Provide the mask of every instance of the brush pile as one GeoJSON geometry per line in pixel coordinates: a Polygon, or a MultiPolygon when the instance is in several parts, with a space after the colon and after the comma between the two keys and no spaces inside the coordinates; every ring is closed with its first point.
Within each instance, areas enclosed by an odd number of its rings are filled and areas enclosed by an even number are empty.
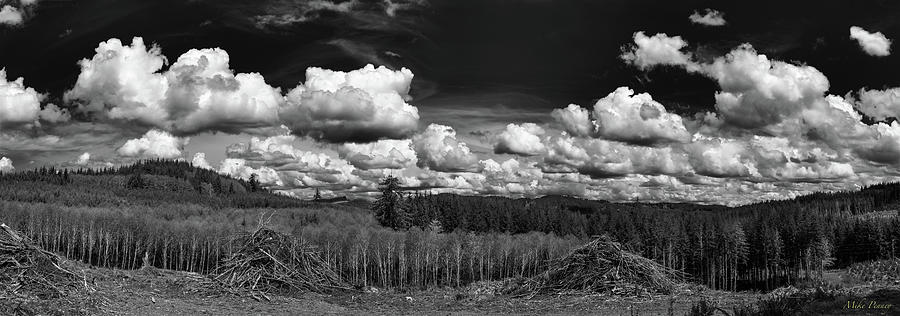
{"type": "Polygon", "coordinates": [[[546,293],[580,292],[607,293],[624,296],[634,296],[657,293],[664,294],[671,293],[684,276],[679,272],[665,267],[653,261],[623,249],[622,245],[604,236],[596,239],[574,250],[568,255],[549,264],[549,270],[526,281],[517,292],[526,295],[546,293]]]}
{"type": "Polygon", "coordinates": [[[323,261],[315,248],[297,239],[260,226],[255,232],[238,234],[232,241],[232,254],[224,260],[216,274],[215,278],[227,287],[266,292],[278,292],[293,291],[325,293],[349,288],[341,279],[339,275],[327,262],[323,261]]]}
{"type": "Polygon", "coordinates": [[[5,224],[0,224],[0,284],[3,288],[0,292],[0,300],[6,300],[14,298],[24,298],[53,299],[65,296],[72,290],[77,288],[79,284],[77,275],[62,267],[63,261],[58,255],[44,250],[36,246],[25,237],[20,235],[5,224]]]}

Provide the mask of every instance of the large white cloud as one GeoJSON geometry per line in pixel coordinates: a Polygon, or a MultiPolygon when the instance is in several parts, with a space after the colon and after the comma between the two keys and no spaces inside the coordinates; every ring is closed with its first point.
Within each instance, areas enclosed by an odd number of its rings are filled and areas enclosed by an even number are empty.
{"type": "Polygon", "coordinates": [[[593,112],[599,136],[609,139],[635,143],[684,142],[690,140],[690,135],[683,124],[681,117],[676,114],[668,113],[663,105],[653,100],[649,94],[645,93],[637,94],[629,88],[621,87],[595,103],[593,112]]]}
{"type": "Polygon", "coordinates": [[[724,13],[716,10],[710,9],[705,9],[703,13],[696,11],[689,16],[689,20],[694,23],[709,26],[722,26],[726,24],[726,20],[724,18],[724,13]]]}
{"type": "Polygon", "coordinates": [[[6,157],[0,157],[0,173],[2,173],[11,172],[15,170],[12,160],[6,157]]]}
{"type": "Polygon", "coordinates": [[[81,72],[74,87],[65,93],[65,100],[79,103],[81,111],[110,119],[132,121],[178,134],[191,134],[203,131],[237,132],[245,129],[270,126],[277,123],[277,110],[284,100],[279,90],[266,84],[263,77],[256,73],[244,73],[234,74],[229,68],[229,55],[222,49],[193,49],[183,54],[165,71],[161,71],[168,62],[157,45],[148,48],[140,37],[135,37],[130,45],[125,45],[117,38],[100,43],[93,58],[80,61],[81,72]]]}
{"type": "Polygon", "coordinates": [[[533,123],[515,124],[512,123],[507,125],[505,130],[500,134],[494,148],[496,154],[511,154],[525,156],[531,156],[538,155],[544,152],[545,148],[539,137],[545,133],[543,128],[533,123]]]}
{"type": "Polygon", "coordinates": [[[466,143],[459,141],[456,137],[456,132],[452,127],[436,124],[431,124],[422,132],[414,136],[413,141],[413,146],[418,157],[418,165],[422,167],[437,171],[453,172],[464,171],[474,171],[478,169],[478,157],[471,151],[466,143]]]}
{"type": "Polygon", "coordinates": [[[770,59],[765,55],[759,54],[749,44],[741,45],[723,57],[716,58],[713,62],[704,64],[694,60],[692,55],[681,50],[687,45],[679,36],[670,37],[665,34],[656,34],[651,38],[638,31],[635,35],[635,43],[621,56],[626,62],[645,70],[658,65],[666,65],[679,66],[690,72],[699,72],[717,81],[722,90],[716,94],[716,108],[720,117],[729,123],[744,128],[757,128],[778,123],[810,106],[816,100],[821,99],[830,86],[826,76],[815,68],[810,66],[792,64],[770,59]]]}
{"type": "Polygon", "coordinates": [[[850,38],[856,40],[862,49],[869,55],[882,57],[890,55],[890,48],[892,41],[880,32],[871,33],[860,27],[856,26],[852,26],[850,29],[850,38]]]}
{"type": "Polygon", "coordinates": [[[419,118],[418,109],[406,102],[413,75],[411,71],[405,68],[398,71],[393,71],[383,66],[376,68],[372,65],[368,65],[364,68],[348,72],[334,71],[313,67],[306,70],[306,82],[291,91],[287,96],[288,104],[279,112],[283,123],[298,135],[307,135],[330,142],[369,142],[381,139],[397,139],[406,137],[417,131],[419,118]]]}
{"type": "Polygon", "coordinates": [[[692,68],[696,65],[692,60],[692,53],[682,51],[687,47],[688,43],[679,36],[673,36],[671,37],[664,33],[658,33],[651,37],[646,36],[642,31],[634,33],[633,37],[634,43],[628,47],[625,48],[621,58],[628,63],[636,66],[641,69],[646,70],[660,65],[675,66],[680,66],[692,68]]]}
{"type": "Polygon", "coordinates": [[[156,158],[162,158],[171,159],[181,157],[183,148],[190,140],[185,138],[176,137],[164,131],[154,129],[147,132],[140,138],[128,140],[124,145],[117,150],[118,154],[125,157],[156,158]]]}
{"type": "Polygon", "coordinates": [[[733,124],[747,128],[760,127],[780,122],[786,117],[797,113],[811,105],[814,100],[821,99],[829,87],[829,81],[819,70],[810,66],[800,66],[776,60],[769,60],[766,55],[758,54],[750,45],[742,45],[725,56],[717,59],[712,63],[703,67],[703,72],[717,81],[722,90],[716,94],[716,109],[723,119],[733,124]]]}
{"type": "Polygon", "coordinates": [[[592,137],[601,137],[606,139],[644,145],[651,145],[670,142],[684,142],[689,141],[691,137],[679,115],[668,112],[662,104],[653,100],[652,96],[646,93],[637,94],[631,89],[627,87],[620,87],[596,102],[592,112],[579,106],[572,104],[563,109],[556,109],[551,112],[551,116],[561,125],[566,132],[575,136],[592,137]]]}
{"type": "Polygon", "coordinates": [[[0,127],[5,123],[31,123],[38,119],[41,111],[40,102],[44,97],[33,89],[24,85],[24,78],[19,78],[15,80],[8,80],[5,69],[0,69],[0,127]]]}

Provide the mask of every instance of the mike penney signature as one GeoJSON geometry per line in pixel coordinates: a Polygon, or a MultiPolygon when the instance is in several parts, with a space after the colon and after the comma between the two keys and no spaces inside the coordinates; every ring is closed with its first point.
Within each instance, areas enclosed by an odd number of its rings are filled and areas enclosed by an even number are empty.
{"type": "Polygon", "coordinates": [[[892,308],[892,304],[888,303],[880,303],[877,301],[871,300],[873,301],[862,301],[848,300],[846,304],[844,305],[844,309],[888,309],[892,308]]]}

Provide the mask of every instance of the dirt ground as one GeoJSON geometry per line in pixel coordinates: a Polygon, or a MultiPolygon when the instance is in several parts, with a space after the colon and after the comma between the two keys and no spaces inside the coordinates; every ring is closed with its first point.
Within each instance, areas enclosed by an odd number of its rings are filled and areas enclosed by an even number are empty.
{"type": "Polygon", "coordinates": [[[712,297],[727,307],[754,298],[756,294],[739,294],[716,291],[693,293],[688,288],[675,295],[626,299],[603,295],[576,295],[517,298],[502,296],[468,294],[465,289],[443,289],[402,293],[375,290],[330,295],[307,293],[290,296],[268,295],[264,297],[250,293],[224,291],[208,278],[199,274],[156,269],[130,271],[84,268],[79,271],[83,278],[84,290],[63,299],[52,301],[33,301],[0,311],[0,314],[25,315],[39,314],[54,315],[318,315],[510,315],[664,315],[684,315],[696,301],[712,297]]]}
{"type": "Polygon", "coordinates": [[[62,300],[45,302],[33,301],[8,310],[0,310],[0,314],[23,315],[203,315],[685,315],[694,303],[703,300],[714,301],[730,313],[733,306],[755,303],[764,294],[752,293],[736,293],[706,290],[701,287],[685,287],[672,295],[636,298],[624,298],[607,295],[570,295],[523,298],[477,294],[468,289],[441,289],[425,291],[401,292],[373,290],[329,295],[308,293],[291,296],[267,295],[263,297],[249,293],[224,291],[207,277],[198,274],[156,269],[131,271],[84,268],[81,272],[85,289],[62,300]]]}

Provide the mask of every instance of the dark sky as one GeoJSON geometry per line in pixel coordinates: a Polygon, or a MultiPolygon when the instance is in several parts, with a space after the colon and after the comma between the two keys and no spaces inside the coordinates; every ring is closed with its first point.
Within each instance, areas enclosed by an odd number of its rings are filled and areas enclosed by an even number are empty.
{"type": "Polygon", "coordinates": [[[431,0],[42,0],[30,7],[19,0],[0,0],[0,6],[20,6],[25,22],[15,26],[0,25],[0,68],[6,69],[11,102],[0,104],[0,168],[124,163],[141,157],[198,158],[211,168],[242,178],[257,172],[282,191],[302,195],[321,187],[331,194],[368,194],[385,174],[401,174],[407,183],[465,193],[512,195],[569,194],[597,199],[676,201],[735,204],[753,200],[788,197],[819,190],[847,190],[863,184],[895,180],[900,166],[900,124],[889,125],[890,118],[900,116],[900,104],[877,104],[877,97],[889,98],[900,84],[900,54],[869,55],[850,34],[851,25],[896,41],[900,36],[900,1],[864,1],[431,0]],[[192,49],[221,48],[194,54],[212,58],[230,57],[223,76],[191,72],[191,61],[157,70],[160,58],[153,49],[120,55],[136,37],[161,48],[170,66],[192,49]],[[620,56],[676,42],[646,69],[635,61],[625,62],[620,56]],[[707,8],[724,12],[725,26],[694,24],[688,16],[707,8]],[[306,71],[311,67],[356,73],[360,81],[330,77],[328,71],[306,71]],[[866,102],[861,93],[845,98],[834,98],[862,88],[877,89],[866,102]],[[636,31],[654,39],[648,48],[634,46],[636,31]],[[95,52],[112,38],[121,39],[125,47],[95,52]],[[722,56],[737,52],[751,58],[733,62],[722,56]],[[47,99],[17,84],[19,77],[47,99]],[[732,67],[714,74],[713,62],[732,67]],[[364,70],[366,63],[391,68],[364,70]],[[747,42],[756,53],[740,48],[747,42]],[[764,53],[771,64],[760,64],[764,53]]]}
{"type": "Polygon", "coordinates": [[[232,67],[239,72],[261,72],[272,85],[286,89],[303,80],[305,70],[309,65],[349,71],[371,62],[411,68],[417,76],[413,93],[420,97],[417,106],[429,106],[429,97],[438,97],[514,92],[528,95],[520,100],[510,100],[514,107],[551,109],[569,103],[585,104],[625,84],[640,91],[653,91],[655,97],[676,111],[691,112],[710,105],[715,85],[708,80],[679,71],[656,70],[648,76],[617,59],[621,46],[629,42],[634,31],[661,32],[684,37],[699,56],[718,56],[741,43],[749,43],[772,58],[800,61],[815,66],[829,77],[834,95],[865,87],[879,88],[898,85],[899,56],[874,59],[864,54],[847,35],[850,24],[891,34],[900,33],[900,3],[894,1],[842,2],[834,1],[617,1],[571,0],[566,1],[500,0],[434,1],[388,17],[379,2],[368,3],[349,13],[322,12],[311,22],[280,26],[255,26],[253,17],[280,11],[295,12],[290,1],[101,1],[44,1],[25,29],[0,29],[0,61],[11,75],[26,77],[31,87],[57,95],[71,85],[78,73],[77,60],[91,56],[97,43],[113,37],[128,39],[137,35],[160,45],[171,60],[190,48],[221,47],[230,53],[232,67]],[[709,27],[689,23],[687,16],[699,8],[710,8],[726,12],[727,26],[709,27]]]}

